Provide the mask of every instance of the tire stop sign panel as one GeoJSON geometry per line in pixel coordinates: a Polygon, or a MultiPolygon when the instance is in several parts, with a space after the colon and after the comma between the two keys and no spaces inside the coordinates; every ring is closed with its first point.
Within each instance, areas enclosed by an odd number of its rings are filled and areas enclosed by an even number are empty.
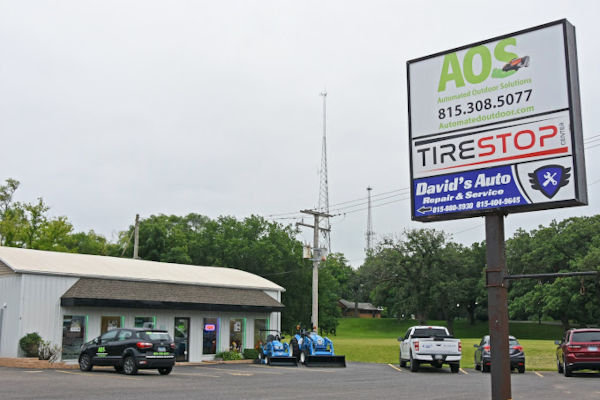
{"type": "Polygon", "coordinates": [[[409,136],[411,171],[412,217],[416,220],[430,221],[468,217],[500,212],[519,212],[587,204],[574,27],[565,20],[556,22],[407,62],[409,97],[409,136]]]}

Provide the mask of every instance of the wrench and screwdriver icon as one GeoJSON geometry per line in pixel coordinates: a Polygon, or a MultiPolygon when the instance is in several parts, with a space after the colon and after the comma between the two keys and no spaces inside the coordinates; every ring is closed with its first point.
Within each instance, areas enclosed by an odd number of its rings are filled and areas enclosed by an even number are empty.
{"type": "Polygon", "coordinates": [[[559,183],[553,178],[557,175],[557,172],[551,174],[549,170],[548,172],[545,173],[543,177],[545,180],[542,186],[546,187],[549,183],[553,183],[551,184],[555,186],[559,183]]]}

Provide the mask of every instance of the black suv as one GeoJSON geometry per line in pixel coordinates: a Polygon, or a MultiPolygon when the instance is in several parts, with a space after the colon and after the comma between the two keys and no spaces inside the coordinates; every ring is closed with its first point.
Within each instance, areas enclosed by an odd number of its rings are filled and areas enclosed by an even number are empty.
{"type": "Polygon", "coordinates": [[[115,370],[130,375],[136,374],[139,369],[157,369],[161,375],[169,375],[175,362],[175,345],[168,333],[162,330],[130,328],[126,329],[121,328],[112,330],[82,345],[79,360],[79,366],[82,371],[90,371],[94,365],[103,366],[114,366],[115,370]]]}

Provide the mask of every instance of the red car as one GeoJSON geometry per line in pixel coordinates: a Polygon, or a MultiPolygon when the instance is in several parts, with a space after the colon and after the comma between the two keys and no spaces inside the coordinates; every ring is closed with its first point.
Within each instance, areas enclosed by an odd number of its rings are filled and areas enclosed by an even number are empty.
{"type": "Polygon", "coordinates": [[[567,377],[571,376],[573,371],[584,369],[600,370],[600,329],[572,329],[565,332],[563,339],[559,342],[554,342],[559,345],[556,352],[557,367],[559,373],[563,373],[567,377]]]}

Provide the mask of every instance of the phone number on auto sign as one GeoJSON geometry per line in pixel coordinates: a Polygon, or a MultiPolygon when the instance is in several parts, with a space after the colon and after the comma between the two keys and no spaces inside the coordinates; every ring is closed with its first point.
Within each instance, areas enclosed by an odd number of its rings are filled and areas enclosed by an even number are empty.
{"type": "Polygon", "coordinates": [[[478,209],[519,204],[521,203],[522,198],[518,197],[511,197],[509,198],[497,199],[477,201],[476,203],[472,202],[456,204],[452,204],[441,206],[433,206],[431,212],[433,214],[457,211],[465,211],[472,210],[474,206],[478,209]]]}

